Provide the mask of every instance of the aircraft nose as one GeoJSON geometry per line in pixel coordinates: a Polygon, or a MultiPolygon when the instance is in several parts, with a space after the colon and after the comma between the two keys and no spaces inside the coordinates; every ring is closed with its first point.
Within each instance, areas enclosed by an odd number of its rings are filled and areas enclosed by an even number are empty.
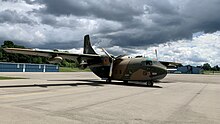
{"type": "Polygon", "coordinates": [[[163,79],[167,74],[167,70],[163,70],[160,75],[163,79]]]}
{"type": "Polygon", "coordinates": [[[162,75],[167,74],[167,70],[163,68],[158,67],[158,71],[157,69],[158,75],[162,75]]]}
{"type": "Polygon", "coordinates": [[[164,69],[160,68],[160,70],[158,67],[157,74],[156,76],[155,74],[155,78],[159,79],[159,80],[164,78],[167,74],[167,71],[164,69]]]}

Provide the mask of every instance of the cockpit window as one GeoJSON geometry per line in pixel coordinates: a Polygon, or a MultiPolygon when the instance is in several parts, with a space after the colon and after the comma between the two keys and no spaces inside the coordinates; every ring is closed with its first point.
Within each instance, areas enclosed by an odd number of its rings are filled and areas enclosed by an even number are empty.
{"type": "Polygon", "coordinates": [[[146,65],[152,65],[152,61],[146,61],[146,65]]]}

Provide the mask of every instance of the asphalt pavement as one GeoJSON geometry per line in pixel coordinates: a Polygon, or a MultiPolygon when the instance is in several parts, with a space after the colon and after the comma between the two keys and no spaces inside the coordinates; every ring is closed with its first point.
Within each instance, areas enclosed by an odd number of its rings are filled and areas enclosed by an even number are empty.
{"type": "Polygon", "coordinates": [[[1,76],[23,77],[28,79],[4,80],[0,80],[0,124],[84,124],[145,124],[149,123],[154,124],[220,124],[220,75],[194,75],[172,74],[168,75],[165,79],[155,83],[153,87],[147,87],[146,85],[135,82],[125,84],[119,81],[114,81],[111,83],[106,83],[90,72],[75,72],[71,73],[0,73],[1,76]]]}

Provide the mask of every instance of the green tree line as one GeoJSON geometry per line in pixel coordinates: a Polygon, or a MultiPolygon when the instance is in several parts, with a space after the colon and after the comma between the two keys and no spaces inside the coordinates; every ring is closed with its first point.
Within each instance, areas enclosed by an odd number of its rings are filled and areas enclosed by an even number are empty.
{"type": "Polygon", "coordinates": [[[207,71],[220,71],[220,69],[218,65],[211,67],[212,66],[208,63],[204,63],[206,64],[203,64],[202,68],[207,71]]]}
{"type": "MultiPolygon", "coordinates": [[[[22,46],[14,44],[12,41],[4,41],[0,48],[0,60],[1,62],[5,62],[22,63],[27,63],[44,64],[49,64],[48,59],[50,58],[42,57],[34,56],[18,54],[10,53],[5,52],[3,49],[4,48],[27,48],[24,46],[22,46]]],[[[64,60],[60,63],[58,63],[59,66],[64,67],[78,67],[78,66],[74,61],[70,60],[64,60]]]]}

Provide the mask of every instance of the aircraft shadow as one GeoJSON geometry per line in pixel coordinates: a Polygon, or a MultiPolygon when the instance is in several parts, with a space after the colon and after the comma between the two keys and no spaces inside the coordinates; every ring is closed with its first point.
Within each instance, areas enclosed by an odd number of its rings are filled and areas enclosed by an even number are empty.
{"type": "Polygon", "coordinates": [[[61,83],[57,84],[59,83],[55,83],[51,84],[53,83],[47,84],[39,84],[25,85],[12,85],[0,86],[0,88],[10,88],[25,87],[39,87],[46,88],[52,86],[78,86],[82,85],[95,86],[104,86],[100,84],[93,82],[95,83],[61,83]]]}
{"type": "Polygon", "coordinates": [[[177,83],[173,81],[165,81],[161,80],[163,81],[160,80],[158,81],[154,81],[154,83],[177,83]]]}
{"type": "Polygon", "coordinates": [[[28,85],[30,84],[24,85],[12,85],[0,86],[0,88],[11,88],[28,87],[39,87],[46,88],[52,86],[54,87],[58,86],[56,87],[63,86],[78,86],[82,85],[93,86],[101,86],[101,87],[105,85],[118,85],[123,86],[140,87],[157,88],[163,88],[160,86],[155,85],[152,87],[150,87],[144,84],[138,83],[132,83],[134,82],[130,83],[116,82],[114,82],[108,83],[104,81],[100,80],[84,80],[78,79],[80,80],[47,80],[50,81],[82,81],[82,83],[57,83],[41,84],[34,84],[28,85]],[[90,83],[87,83],[88,82],[90,83]]]}
{"type": "Polygon", "coordinates": [[[155,85],[152,87],[150,87],[142,83],[138,83],[130,82],[132,83],[117,82],[108,82],[108,83],[102,80],[87,80],[79,79],[75,79],[73,80],[47,80],[50,81],[78,81],[87,82],[96,83],[102,85],[115,85],[128,86],[137,87],[141,87],[156,88],[163,88],[163,87],[155,85]]]}

